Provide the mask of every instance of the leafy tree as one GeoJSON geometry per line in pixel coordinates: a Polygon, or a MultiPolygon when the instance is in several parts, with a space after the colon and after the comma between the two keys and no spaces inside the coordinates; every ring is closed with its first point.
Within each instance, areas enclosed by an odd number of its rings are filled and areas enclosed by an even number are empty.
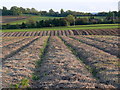
{"type": "Polygon", "coordinates": [[[35,8],[31,8],[30,13],[36,15],[38,14],[38,12],[35,8]]]}
{"type": "Polygon", "coordinates": [[[22,11],[20,10],[21,9],[16,6],[12,6],[14,7],[11,7],[10,11],[11,11],[13,15],[21,15],[22,13],[22,11]]]}
{"type": "Polygon", "coordinates": [[[56,13],[52,10],[54,9],[50,9],[49,11],[49,15],[54,15],[56,13]]]}
{"type": "Polygon", "coordinates": [[[27,25],[23,22],[21,25],[22,30],[23,28],[27,28],[27,25]]]}
{"type": "Polygon", "coordinates": [[[27,15],[28,14],[30,13],[30,9],[28,7],[26,10],[27,15]]]}
{"type": "Polygon", "coordinates": [[[73,25],[74,24],[75,26],[75,17],[73,15],[69,15],[65,18],[66,20],[67,21],[71,24],[69,25],[73,25]]]}
{"type": "Polygon", "coordinates": [[[31,28],[35,28],[36,24],[34,20],[32,19],[28,19],[27,24],[28,27],[31,28]]]}
{"type": "Polygon", "coordinates": [[[47,14],[47,11],[40,11],[40,14],[44,16],[47,16],[48,12],[47,14]]]}
{"type": "Polygon", "coordinates": [[[60,11],[60,14],[64,14],[64,10],[62,8],[60,11]]]}
{"type": "Polygon", "coordinates": [[[7,9],[7,8],[3,6],[3,11],[6,11],[7,9]]]}
{"type": "Polygon", "coordinates": [[[21,7],[19,8],[22,13],[26,13],[26,9],[25,9],[21,7]]]}
{"type": "Polygon", "coordinates": [[[77,18],[76,21],[76,25],[81,25],[88,24],[89,23],[89,19],[87,18],[77,18]]]}

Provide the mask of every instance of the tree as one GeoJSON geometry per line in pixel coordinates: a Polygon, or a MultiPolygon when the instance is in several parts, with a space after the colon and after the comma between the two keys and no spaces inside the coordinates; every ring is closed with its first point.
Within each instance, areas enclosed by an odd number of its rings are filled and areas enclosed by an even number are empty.
{"type": "Polygon", "coordinates": [[[38,12],[35,8],[31,8],[30,13],[36,15],[38,14],[38,12]]]}
{"type": "Polygon", "coordinates": [[[60,14],[64,14],[64,10],[62,8],[60,11],[60,14]]]}
{"type": "Polygon", "coordinates": [[[30,13],[30,9],[28,7],[26,10],[27,15],[28,14],[30,13]]]}
{"type": "Polygon", "coordinates": [[[47,11],[40,11],[40,14],[45,16],[46,15],[48,14],[47,11]]]}
{"type": "Polygon", "coordinates": [[[27,23],[28,27],[33,28],[36,26],[36,22],[32,19],[28,19],[27,23]]]}
{"type": "Polygon", "coordinates": [[[12,6],[14,7],[11,7],[10,11],[11,11],[13,15],[21,15],[22,13],[22,11],[20,10],[21,9],[16,6],[12,6]]]}
{"type": "Polygon", "coordinates": [[[51,10],[50,8],[49,12],[50,13],[48,14],[53,16],[55,13],[52,8],[51,10]]]}
{"type": "Polygon", "coordinates": [[[7,9],[7,8],[3,6],[3,11],[6,11],[7,9]]]}
{"type": "Polygon", "coordinates": [[[26,10],[23,8],[21,7],[19,8],[22,13],[26,13],[26,10]]]}
{"type": "Polygon", "coordinates": [[[8,14],[7,9],[6,7],[3,7],[2,11],[2,15],[7,15],[8,14]]]}
{"type": "Polygon", "coordinates": [[[75,25],[75,17],[73,15],[69,15],[65,18],[70,24],[71,26],[72,24],[75,25]]]}
{"type": "Polygon", "coordinates": [[[27,28],[27,26],[24,22],[21,24],[21,28],[27,28]]]}

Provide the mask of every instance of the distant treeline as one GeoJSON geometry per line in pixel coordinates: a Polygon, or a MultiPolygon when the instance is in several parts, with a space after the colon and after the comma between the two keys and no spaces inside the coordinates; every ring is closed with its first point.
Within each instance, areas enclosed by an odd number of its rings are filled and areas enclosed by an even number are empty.
{"type": "Polygon", "coordinates": [[[11,24],[2,25],[2,29],[20,29],[31,28],[35,28],[50,27],[64,26],[77,25],[81,25],[96,24],[108,24],[119,23],[118,19],[116,18],[113,19],[113,18],[106,17],[103,21],[103,19],[97,19],[93,17],[95,16],[91,16],[88,18],[84,18],[76,17],[72,15],[68,15],[67,17],[58,19],[51,19],[47,20],[35,21],[32,19],[27,19],[29,20],[25,23],[23,22],[22,24],[10,25],[11,24]]]}
{"type": "MultiPolygon", "coordinates": [[[[61,9],[60,12],[56,12],[52,9],[51,8],[48,12],[46,11],[39,11],[34,8],[29,9],[31,8],[26,8],[14,6],[12,7],[9,9],[8,9],[5,7],[4,7],[1,9],[0,10],[2,11],[2,15],[4,16],[9,15],[17,15],[28,14],[37,15],[48,16],[61,17],[65,17],[71,14],[71,15],[78,16],[89,16],[93,15],[92,13],[88,13],[80,12],[72,11],[70,10],[64,11],[64,9],[61,9]]],[[[110,12],[101,12],[94,14],[94,16],[118,16],[120,12],[114,11],[110,12]]]]}

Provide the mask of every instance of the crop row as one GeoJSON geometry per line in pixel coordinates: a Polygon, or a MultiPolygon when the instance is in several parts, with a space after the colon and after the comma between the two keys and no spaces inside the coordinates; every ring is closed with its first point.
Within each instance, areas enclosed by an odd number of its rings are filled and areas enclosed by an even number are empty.
{"type": "Polygon", "coordinates": [[[119,40],[120,38],[116,36],[86,36],[86,38],[87,38],[98,41],[103,42],[110,44],[113,44],[120,45],[119,40]]]}
{"type": "Polygon", "coordinates": [[[9,58],[6,59],[3,63],[3,78],[2,76],[3,80],[2,78],[3,82],[3,87],[19,88],[24,88],[28,86],[29,86],[29,82],[32,82],[32,78],[35,78],[34,75],[35,70],[34,70],[36,66],[37,61],[40,60],[39,53],[40,53],[40,49],[43,48],[43,44],[45,43],[44,41],[49,37],[42,37],[40,38],[34,42],[32,43],[27,47],[23,49],[19,52],[18,52],[13,56],[9,58]],[[25,84],[20,84],[23,83],[25,84]]]}
{"type": "Polygon", "coordinates": [[[118,34],[118,29],[98,29],[96,30],[64,30],[50,31],[42,31],[28,32],[10,32],[2,33],[2,36],[5,37],[12,37],[27,36],[59,36],[64,35],[62,36],[75,35],[118,35],[119,33],[118,34]]]}
{"type": "Polygon", "coordinates": [[[2,42],[1,47],[3,47],[1,48],[6,47],[14,43],[17,43],[22,41],[30,37],[24,37],[14,38],[12,37],[11,39],[7,39],[3,41],[2,42]]]}
{"type": "Polygon", "coordinates": [[[114,87],[111,85],[107,85],[99,83],[91,74],[85,67],[85,65],[77,59],[75,55],[68,49],[60,39],[60,38],[54,36],[49,38],[49,44],[47,48],[47,52],[46,52],[44,57],[39,68],[37,68],[37,71],[39,79],[33,84],[34,88],[62,88],[60,87],[65,88],[110,88],[114,87]]]}
{"type": "Polygon", "coordinates": [[[73,36],[73,38],[79,40],[79,41],[87,44],[95,47],[109,53],[113,55],[115,55],[119,57],[120,56],[119,52],[119,48],[118,45],[109,44],[104,42],[101,42],[89,39],[84,37],[78,36],[73,36]]]}
{"type": "MultiPolygon", "coordinates": [[[[103,88],[112,88],[119,87],[119,58],[104,51],[104,49],[100,49],[93,45],[88,44],[94,41],[90,39],[88,39],[84,36],[72,36],[72,38],[64,36],[62,36],[59,38],[56,36],[50,36],[50,38],[44,36],[40,38],[38,37],[27,37],[29,38],[24,37],[24,40],[19,41],[8,45],[8,47],[3,47],[3,57],[3,69],[2,68],[3,76],[3,80],[2,78],[3,83],[3,87],[11,87],[22,88],[26,87],[35,88],[103,88]],[[75,39],[79,39],[85,42],[81,42],[75,39]]],[[[110,45],[103,42],[101,42],[107,45],[110,45]]],[[[95,44],[98,45],[100,44],[95,44]]]]}
{"type": "Polygon", "coordinates": [[[115,56],[109,54],[103,51],[92,46],[88,45],[84,43],[82,43],[78,41],[68,37],[62,37],[62,40],[69,46],[75,50],[77,56],[82,59],[85,64],[91,67],[90,69],[94,76],[98,78],[100,82],[102,82],[108,84],[113,85],[117,87],[119,87],[119,68],[118,61],[119,63],[119,58],[118,58],[115,56]]]}
{"type": "Polygon", "coordinates": [[[10,57],[15,54],[15,53],[19,51],[23,48],[24,48],[31,43],[35,41],[38,37],[33,37],[35,38],[26,38],[20,41],[7,45],[7,47],[3,47],[2,50],[2,57],[0,57],[4,60],[9,57],[10,57]]]}
{"type": "Polygon", "coordinates": [[[23,39],[26,38],[30,38],[28,37],[2,37],[0,43],[0,47],[3,47],[13,43],[23,39]]]}

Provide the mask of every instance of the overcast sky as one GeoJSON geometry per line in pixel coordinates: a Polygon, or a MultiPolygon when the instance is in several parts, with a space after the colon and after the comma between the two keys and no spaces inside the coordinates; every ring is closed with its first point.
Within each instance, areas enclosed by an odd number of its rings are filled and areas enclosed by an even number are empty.
{"type": "Polygon", "coordinates": [[[118,11],[118,4],[119,0],[0,0],[0,6],[1,4],[0,8],[2,8],[2,6],[5,6],[9,8],[12,6],[15,6],[27,8],[32,8],[32,7],[37,9],[38,10],[45,10],[47,11],[52,8],[53,10],[58,11],[62,8],[65,10],[83,11],[84,12],[92,12],[107,11],[114,11],[114,10],[118,11]]]}

